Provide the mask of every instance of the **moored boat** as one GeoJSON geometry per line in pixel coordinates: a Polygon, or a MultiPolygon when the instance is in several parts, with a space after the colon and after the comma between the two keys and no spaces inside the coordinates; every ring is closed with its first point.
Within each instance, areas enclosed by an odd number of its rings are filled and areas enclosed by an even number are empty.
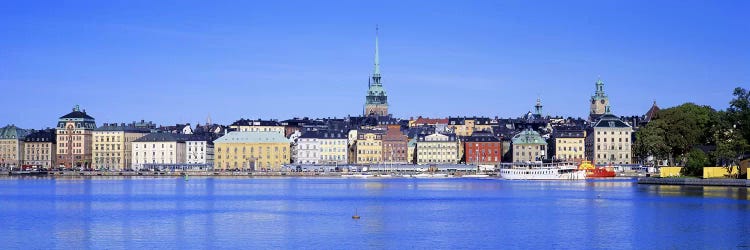
{"type": "Polygon", "coordinates": [[[589,161],[582,161],[579,167],[580,170],[584,170],[586,173],[587,178],[604,178],[615,177],[616,175],[615,171],[610,167],[597,167],[594,165],[589,161]]]}
{"type": "Polygon", "coordinates": [[[526,162],[524,163],[500,164],[499,175],[502,179],[513,180],[586,180],[586,172],[583,170],[579,170],[575,164],[566,162],[562,163],[554,163],[546,164],[539,162],[526,162]]]}

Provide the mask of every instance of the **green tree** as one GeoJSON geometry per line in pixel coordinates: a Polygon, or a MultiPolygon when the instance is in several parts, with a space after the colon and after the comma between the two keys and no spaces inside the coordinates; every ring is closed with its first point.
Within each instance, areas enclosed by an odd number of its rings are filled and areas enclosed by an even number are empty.
{"type": "Polygon", "coordinates": [[[643,162],[649,157],[653,157],[654,162],[659,162],[668,159],[671,151],[670,147],[666,142],[666,137],[665,122],[662,120],[654,120],[638,131],[636,133],[636,140],[633,147],[634,155],[643,162]]]}
{"type": "Polygon", "coordinates": [[[698,149],[692,149],[687,155],[686,159],[686,163],[682,170],[682,174],[686,176],[692,176],[701,177],[703,174],[703,167],[711,165],[708,157],[702,150],[698,149]]]}
{"type": "Polygon", "coordinates": [[[640,135],[643,140],[641,145],[636,145],[637,154],[648,154],[661,157],[666,157],[670,160],[670,164],[678,163],[681,165],[685,164],[685,156],[695,145],[706,144],[713,144],[712,128],[717,122],[718,116],[716,111],[709,106],[701,106],[690,103],[686,103],[681,105],[659,111],[655,116],[652,121],[636,134],[637,138],[640,135]]]}
{"type": "Polygon", "coordinates": [[[730,106],[727,110],[730,120],[735,127],[739,132],[745,140],[746,142],[750,142],[750,92],[743,88],[738,87],[734,90],[733,94],[735,98],[730,101],[730,106]]]}

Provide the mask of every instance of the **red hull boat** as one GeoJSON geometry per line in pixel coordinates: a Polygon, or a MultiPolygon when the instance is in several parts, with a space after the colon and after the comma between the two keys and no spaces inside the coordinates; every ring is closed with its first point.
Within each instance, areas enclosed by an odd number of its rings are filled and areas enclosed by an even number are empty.
{"type": "Polygon", "coordinates": [[[579,169],[587,171],[586,172],[586,177],[589,178],[606,178],[615,177],[616,175],[615,171],[612,168],[608,167],[597,167],[593,165],[590,161],[582,161],[580,165],[579,164],[579,169]]]}

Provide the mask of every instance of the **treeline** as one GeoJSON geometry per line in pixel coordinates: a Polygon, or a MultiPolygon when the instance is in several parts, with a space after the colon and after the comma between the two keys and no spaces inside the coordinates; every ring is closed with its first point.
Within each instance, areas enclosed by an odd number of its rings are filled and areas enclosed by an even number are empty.
{"type": "Polygon", "coordinates": [[[730,106],[725,110],[715,110],[709,106],[701,106],[691,103],[687,103],[658,111],[649,123],[636,133],[636,141],[633,148],[633,154],[641,162],[648,163],[650,159],[652,163],[684,166],[682,174],[692,176],[701,176],[703,166],[721,166],[730,167],[738,164],[740,158],[750,152],[750,102],[750,93],[746,89],[738,87],[733,92],[734,98],[729,102],[730,106]]]}

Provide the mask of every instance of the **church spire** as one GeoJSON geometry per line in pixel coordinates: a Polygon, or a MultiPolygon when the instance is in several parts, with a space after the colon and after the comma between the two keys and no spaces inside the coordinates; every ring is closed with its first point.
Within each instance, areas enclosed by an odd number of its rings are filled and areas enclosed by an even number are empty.
{"type": "Polygon", "coordinates": [[[542,114],[542,107],[541,100],[538,96],[535,107],[535,114],[540,116],[541,118],[542,114]]]}
{"type": "Polygon", "coordinates": [[[379,54],[378,37],[379,29],[377,25],[376,26],[375,46],[374,65],[374,70],[373,75],[375,75],[380,76],[379,54]]]}

